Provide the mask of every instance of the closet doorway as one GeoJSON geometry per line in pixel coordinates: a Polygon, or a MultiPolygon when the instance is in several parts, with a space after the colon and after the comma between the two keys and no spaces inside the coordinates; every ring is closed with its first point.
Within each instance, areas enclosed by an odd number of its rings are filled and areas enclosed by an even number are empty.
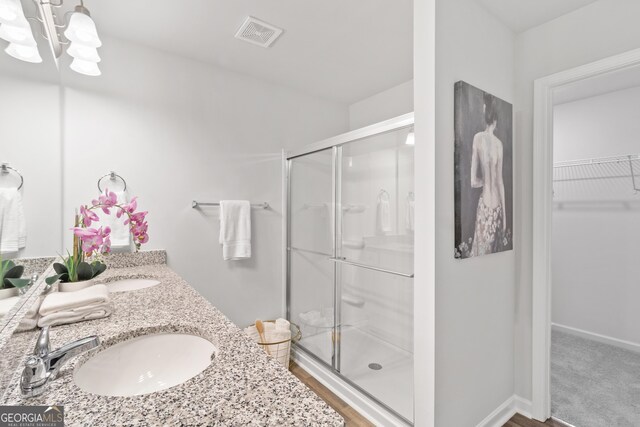
{"type": "Polygon", "coordinates": [[[534,152],[534,185],[533,346],[533,416],[540,421],[552,417],[580,427],[640,425],[640,311],[637,306],[640,295],[637,279],[640,275],[640,142],[640,49],[536,81],[534,152]]]}

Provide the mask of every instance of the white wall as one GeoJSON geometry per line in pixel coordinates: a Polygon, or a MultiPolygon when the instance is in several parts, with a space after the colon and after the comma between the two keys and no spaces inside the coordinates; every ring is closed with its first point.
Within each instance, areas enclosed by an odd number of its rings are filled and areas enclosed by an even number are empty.
{"type": "Polygon", "coordinates": [[[637,24],[637,17],[640,13],[640,3],[634,0],[602,0],[518,35],[516,42],[516,140],[518,145],[514,167],[516,183],[515,201],[516,213],[516,235],[521,237],[516,240],[518,259],[518,281],[516,311],[516,393],[526,399],[531,399],[531,330],[532,326],[531,301],[532,188],[533,92],[533,83],[535,79],[640,47],[640,28],[637,24]]]}
{"type": "Polygon", "coordinates": [[[560,105],[554,106],[554,145],[553,150],[554,162],[620,155],[635,154],[640,153],[640,97],[640,87],[635,87],[560,105]]]}
{"type": "MultiPolygon", "coordinates": [[[[553,252],[552,321],[557,324],[640,344],[640,312],[637,308],[637,302],[640,298],[640,289],[637,285],[640,274],[640,249],[637,243],[640,239],[640,199],[634,193],[631,178],[557,183],[554,187],[553,238],[553,252]],[[624,204],[610,200],[629,202],[624,204]]],[[[640,88],[633,88],[556,106],[554,110],[554,161],[560,161],[631,154],[640,152],[640,123],[637,119],[640,108],[640,88]]],[[[628,164],[617,168],[599,166],[583,167],[579,171],[610,175],[628,174],[628,164]]],[[[569,169],[562,176],[567,177],[572,173],[569,169]]]]}
{"type": "Polygon", "coordinates": [[[349,106],[349,113],[350,129],[352,130],[373,124],[414,111],[414,105],[413,101],[414,91],[413,79],[355,103],[349,106]]]}
{"type": "MultiPolygon", "coordinates": [[[[435,198],[436,220],[436,324],[436,352],[435,413],[437,426],[475,426],[514,394],[514,314],[515,250],[482,257],[459,260],[454,259],[454,83],[463,80],[509,102],[514,102],[514,60],[515,36],[509,29],[472,0],[438,0],[436,12],[436,94],[435,153],[436,191],[435,198]]],[[[519,151],[517,140],[513,150],[519,151]]]]}
{"type": "Polygon", "coordinates": [[[437,0],[414,1],[414,75],[415,143],[414,156],[416,200],[415,209],[414,296],[414,424],[420,427],[433,427],[435,423],[435,342],[436,274],[435,270],[436,244],[436,208],[434,203],[437,187],[435,166],[436,162],[436,95],[436,8],[437,0]]]}

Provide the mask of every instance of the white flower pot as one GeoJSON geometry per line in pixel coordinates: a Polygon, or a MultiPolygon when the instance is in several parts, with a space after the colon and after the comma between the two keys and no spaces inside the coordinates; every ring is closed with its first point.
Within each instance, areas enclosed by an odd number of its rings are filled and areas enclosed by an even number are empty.
{"type": "Polygon", "coordinates": [[[95,283],[94,279],[84,281],[76,282],[59,283],[58,288],[59,292],[71,292],[80,290],[94,285],[95,283]]]}
{"type": "Polygon", "coordinates": [[[19,295],[19,291],[18,288],[2,288],[4,289],[0,289],[0,300],[9,298],[14,297],[19,295]]]}

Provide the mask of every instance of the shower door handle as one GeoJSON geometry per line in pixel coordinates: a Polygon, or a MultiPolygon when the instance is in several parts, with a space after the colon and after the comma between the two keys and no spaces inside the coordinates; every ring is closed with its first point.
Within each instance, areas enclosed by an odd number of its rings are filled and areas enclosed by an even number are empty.
{"type": "Polygon", "coordinates": [[[409,274],[381,268],[351,261],[350,261],[343,257],[332,257],[328,260],[338,263],[349,265],[380,272],[399,276],[409,278],[414,278],[414,273],[409,274]]]}

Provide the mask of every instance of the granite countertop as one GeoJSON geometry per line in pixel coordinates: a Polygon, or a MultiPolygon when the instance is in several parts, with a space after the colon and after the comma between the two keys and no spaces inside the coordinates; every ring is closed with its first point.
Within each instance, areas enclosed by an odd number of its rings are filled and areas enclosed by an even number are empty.
{"type": "MultiPolygon", "coordinates": [[[[119,268],[109,268],[98,280],[104,283],[124,278],[147,278],[159,280],[161,284],[141,290],[111,294],[115,310],[109,318],[53,327],[50,334],[51,348],[57,348],[68,342],[91,335],[98,335],[102,342],[99,351],[124,340],[145,334],[165,332],[182,332],[204,337],[216,345],[219,351],[211,365],[200,374],[184,383],[166,390],[145,395],[129,397],[106,397],[84,392],[73,382],[73,373],[90,355],[74,358],[64,366],[58,378],[50,383],[46,392],[35,398],[26,399],[21,396],[19,388],[20,367],[15,373],[0,403],[4,405],[64,405],[66,425],[73,426],[266,426],[344,426],[344,420],[323,401],[276,361],[269,357],[238,328],[165,264],[119,268]]],[[[32,348],[39,331],[15,333],[13,339],[30,341],[25,348],[32,348]]]]}

